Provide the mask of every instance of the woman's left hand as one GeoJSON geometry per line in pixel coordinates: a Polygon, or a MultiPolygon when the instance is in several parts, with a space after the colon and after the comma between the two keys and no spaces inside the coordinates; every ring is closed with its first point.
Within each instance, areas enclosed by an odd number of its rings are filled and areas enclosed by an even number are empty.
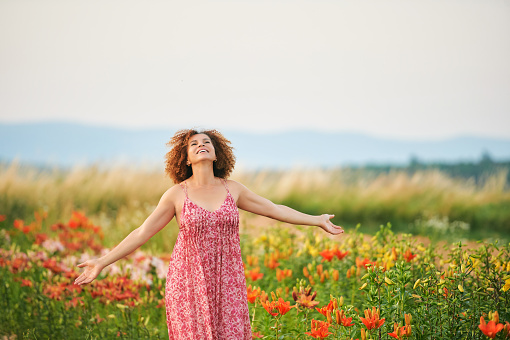
{"type": "Polygon", "coordinates": [[[319,216],[321,222],[317,225],[320,227],[325,231],[331,234],[336,235],[340,234],[345,232],[341,226],[334,225],[334,224],[329,220],[335,216],[335,215],[324,214],[319,216]]]}

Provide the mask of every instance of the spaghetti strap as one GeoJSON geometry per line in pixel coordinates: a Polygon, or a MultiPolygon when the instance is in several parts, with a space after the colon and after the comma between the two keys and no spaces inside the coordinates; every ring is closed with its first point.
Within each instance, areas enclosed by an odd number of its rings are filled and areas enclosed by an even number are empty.
{"type": "Polygon", "coordinates": [[[227,193],[230,193],[228,188],[227,181],[226,179],[223,179],[223,182],[225,187],[227,191],[227,193]]]}
{"type": "Polygon", "coordinates": [[[180,183],[180,185],[183,189],[187,199],[188,197],[187,190],[187,186],[186,181],[184,181],[180,183]],[[184,183],[184,186],[181,184],[184,183]]]}

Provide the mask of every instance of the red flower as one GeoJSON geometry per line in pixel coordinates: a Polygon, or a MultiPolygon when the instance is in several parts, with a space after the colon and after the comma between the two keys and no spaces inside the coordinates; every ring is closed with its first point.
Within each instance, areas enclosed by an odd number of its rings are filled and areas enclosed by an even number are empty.
{"type": "Polygon", "coordinates": [[[21,286],[23,287],[24,286],[33,287],[33,282],[27,279],[23,279],[21,280],[22,282],[21,286]]]}
{"type": "Polygon", "coordinates": [[[326,249],[319,253],[323,258],[321,262],[327,261],[330,262],[333,258],[335,255],[334,251],[327,249],[326,249]]]}
{"type": "Polygon", "coordinates": [[[274,301],[270,302],[268,301],[264,301],[266,302],[261,301],[261,303],[265,310],[270,314],[275,317],[278,315],[278,312],[273,312],[276,306],[276,302],[274,301]]]}
{"type": "Polygon", "coordinates": [[[48,239],[48,235],[43,233],[39,234],[36,234],[36,237],[35,244],[41,244],[48,239]]]}
{"type": "Polygon", "coordinates": [[[278,311],[282,316],[286,314],[286,313],[292,308],[296,306],[290,306],[290,302],[287,301],[287,302],[282,299],[283,298],[279,298],[277,302],[276,301],[276,306],[275,306],[278,311]]]}
{"type": "Polygon", "coordinates": [[[58,300],[62,300],[65,290],[66,286],[65,282],[57,285],[48,285],[43,289],[43,293],[47,296],[52,299],[58,300]]]}
{"type": "Polygon", "coordinates": [[[60,264],[53,258],[50,258],[43,262],[42,266],[51,270],[55,273],[59,273],[63,271],[63,270],[60,264]]]}
{"type": "Polygon", "coordinates": [[[311,336],[314,338],[325,338],[329,336],[330,334],[334,334],[329,332],[329,328],[330,324],[324,321],[312,320],[311,323],[311,332],[306,332],[304,333],[311,336]]]}
{"type": "Polygon", "coordinates": [[[253,333],[252,331],[252,339],[263,338],[264,335],[259,332],[253,333]]]}
{"type": "Polygon", "coordinates": [[[82,307],[84,304],[83,300],[79,297],[75,297],[71,299],[73,300],[67,301],[65,303],[66,308],[72,308],[70,307],[76,308],[78,305],[79,303],[82,307]]]}
{"type": "Polygon", "coordinates": [[[405,257],[406,262],[409,262],[418,255],[414,254],[408,249],[403,255],[404,259],[405,257]]]}
{"type": "Polygon", "coordinates": [[[356,266],[359,268],[367,268],[367,266],[372,265],[370,266],[374,266],[378,263],[377,262],[373,262],[368,259],[369,258],[364,258],[362,261],[361,259],[357,257],[356,260],[356,266]]]}
{"type": "Polygon", "coordinates": [[[277,279],[279,282],[285,278],[286,277],[291,277],[292,275],[292,270],[290,269],[284,269],[282,270],[278,268],[276,270],[276,275],[277,279]]]}
{"type": "Polygon", "coordinates": [[[20,230],[22,229],[24,225],[24,221],[20,219],[15,219],[15,220],[13,224],[16,229],[20,230]]]}
{"type": "Polygon", "coordinates": [[[4,221],[6,218],[6,216],[4,215],[0,215],[0,222],[4,221]]]}
{"type": "Polygon", "coordinates": [[[260,268],[261,267],[257,267],[251,270],[246,272],[246,277],[249,278],[253,281],[255,281],[261,279],[264,275],[264,274],[259,272],[260,268]]]}
{"type": "Polygon", "coordinates": [[[282,298],[278,298],[278,301],[273,301],[271,302],[267,301],[261,302],[262,305],[266,311],[270,314],[275,317],[279,314],[283,316],[284,315],[292,308],[295,306],[290,307],[290,302],[285,302],[282,298]],[[275,313],[273,310],[276,309],[275,313]]]}
{"type": "Polygon", "coordinates": [[[354,325],[355,324],[350,322],[352,322],[352,317],[348,318],[344,315],[344,311],[342,310],[337,310],[339,309],[335,310],[335,317],[337,324],[342,325],[345,327],[350,327],[354,325]]]}
{"type": "Polygon", "coordinates": [[[350,253],[347,251],[343,252],[338,249],[334,249],[333,251],[335,256],[337,256],[338,259],[341,260],[350,253]]]}
{"type": "Polygon", "coordinates": [[[271,269],[275,269],[276,268],[280,265],[278,261],[279,257],[279,252],[275,252],[277,253],[265,254],[264,265],[267,267],[271,269]]]}
{"type": "Polygon", "coordinates": [[[374,307],[372,307],[372,311],[368,309],[364,311],[365,317],[366,318],[360,317],[360,318],[363,323],[367,328],[368,330],[380,328],[384,323],[386,318],[380,319],[379,318],[379,310],[374,307]]]}
{"type": "Polygon", "coordinates": [[[394,323],[394,330],[392,333],[388,333],[388,335],[396,339],[403,339],[403,337],[409,337],[411,334],[411,327],[410,325],[406,325],[401,327],[396,323],[394,323]]]}
{"type": "Polygon", "coordinates": [[[334,307],[333,306],[333,301],[330,301],[329,304],[321,308],[315,308],[318,312],[325,316],[327,316],[327,311],[333,311],[334,307]]]}
{"type": "Polygon", "coordinates": [[[483,315],[480,319],[480,323],[479,327],[483,334],[492,339],[494,339],[497,333],[503,329],[504,325],[500,323],[496,324],[496,322],[492,320],[490,320],[487,324],[485,321],[483,315]]]}
{"type": "Polygon", "coordinates": [[[252,289],[252,287],[250,284],[247,288],[247,298],[250,303],[255,303],[256,299],[260,294],[261,290],[260,288],[252,289]]]}

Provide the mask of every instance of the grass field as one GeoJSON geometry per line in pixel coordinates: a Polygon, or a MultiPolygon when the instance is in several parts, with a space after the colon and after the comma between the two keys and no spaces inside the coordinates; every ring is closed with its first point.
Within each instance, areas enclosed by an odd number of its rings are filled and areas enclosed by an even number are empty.
{"type": "MultiPolygon", "coordinates": [[[[312,214],[335,213],[335,222],[348,230],[344,236],[331,237],[317,228],[285,225],[244,212],[241,216],[241,243],[247,283],[251,322],[254,338],[275,339],[469,339],[506,338],[510,330],[510,246],[509,242],[510,198],[504,172],[489,176],[479,185],[468,179],[453,178],[434,170],[408,174],[402,172],[374,175],[352,170],[296,170],[286,172],[264,171],[235,173],[233,177],[259,194],[272,200],[312,214]]],[[[167,339],[164,305],[165,275],[178,228],[174,221],[133,254],[108,267],[92,285],[78,286],[71,284],[79,274],[76,264],[101,255],[117,244],[131,231],[139,226],[154,208],[163,192],[172,184],[159,172],[143,170],[84,168],[44,171],[12,164],[0,169],[0,277],[0,339],[167,339]]]]}
{"type": "MultiPolygon", "coordinates": [[[[453,241],[458,239],[505,238],[510,234],[510,192],[507,181],[507,172],[501,171],[491,175],[478,184],[472,179],[452,178],[439,171],[430,170],[408,174],[404,171],[395,171],[378,175],[357,170],[317,170],[234,172],[232,179],[240,181],[253,191],[277,203],[286,205],[309,214],[335,213],[334,222],[348,229],[361,223],[363,232],[372,234],[377,231],[380,225],[391,221],[394,230],[426,235],[435,239],[447,239],[453,241]]],[[[33,167],[23,167],[13,163],[0,168],[0,214],[7,216],[8,222],[12,223],[14,218],[21,218],[32,215],[34,211],[45,211],[48,215],[48,224],[68,218],[73,210],[80,210],[105,229],[110,236],[105,242],[108,247],[117,243],[132,230],[140,225],[153,209],[164,191],[173,184],[162,172],[127,168],[100,169],[96,167],[76,168],[64,171],[58,169],[41,171],[33,167]]],[[[163,232],[164,236],[150,243],[156,252],[170,251],[178,231],[174,220],[163,232]]],[[[243,214],[247,222],[251,219],[250,214],[243,214]]]]}

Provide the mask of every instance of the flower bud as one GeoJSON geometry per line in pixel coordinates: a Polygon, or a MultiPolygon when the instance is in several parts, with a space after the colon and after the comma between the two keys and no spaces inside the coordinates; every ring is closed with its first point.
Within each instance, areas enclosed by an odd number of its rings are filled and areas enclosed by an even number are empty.
{"type": "Polygon", "coordinates": [[[393,281],[386,276],[385,277],[384,279],[385,281],[388,285],[393,285],[394,283],[393,281]]]}
{"type": "Polygon", "coordinates": [[[308,270],[305,266],[303,269],[303,273],[305,277],[308,277],[310,275],[308,270]]]}
{"type": "Polygon", "coordinates": [[[341,315],[339,310],[337,308],[335,311],[335,320],[337,324],[341,324],[341,315]]]}
{"type": "Polygon", "coordinates": [[[361,339],[363,340],[367,340],[366,338],[366,334],[364,328],[361,328],[361,339]]]}
{"type": "Polygon", "coordinates": [[[495,311],[492,315],[492,319],[491,317],[492,321],[494,321],[497,325],[499,322],[499,315],[498,311],[495,311]]]}
{"type": "Polygon", "coordinates": [[[421,281],[421,279],[418,279],[415,283],[413,287],[413,289],[416,289],[420,283],[421,281]]]}
{"type": "Polygon", "coordinates": [[[412,315],[410,314],[405,314],[405,323],[406,325],[410,325],[412,320],[412,315]]]}

